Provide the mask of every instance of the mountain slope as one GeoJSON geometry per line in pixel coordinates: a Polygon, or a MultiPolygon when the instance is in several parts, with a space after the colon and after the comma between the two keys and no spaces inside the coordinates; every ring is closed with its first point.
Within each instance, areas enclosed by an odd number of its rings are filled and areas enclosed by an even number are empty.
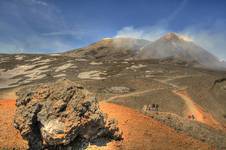
{"type": "Polygon", "coordinates": [[[126,38],[107,38],[92,44],[84,48],[82,48],[70,51],[65,53],[64,55],[77,57],[81,58],[100,59],[102,58],[107,59],[124,59],[132,57],[136,55],[140,48],[149,43],[151,42],[149,41],[140,39],[126,38]]]}

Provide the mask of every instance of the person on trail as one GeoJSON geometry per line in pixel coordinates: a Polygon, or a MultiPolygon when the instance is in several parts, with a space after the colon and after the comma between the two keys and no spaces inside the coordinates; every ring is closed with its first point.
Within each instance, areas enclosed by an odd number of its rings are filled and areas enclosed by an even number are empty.
{"type": "Polygon", "coordinates": [[[158,103],[157,105],[156,103],[156,111],[158,111],[159,107],[158,103]]]}
{"type": "Polygon", "coordinates": [[[154,104],[152,104],[152,111],[155,111],[156,107],[156,105],[154,104]]]}
{"type": "Polygon", "coordinates": [[[188,115],[188,119],[191,120],[191,115],[188,115]]]}

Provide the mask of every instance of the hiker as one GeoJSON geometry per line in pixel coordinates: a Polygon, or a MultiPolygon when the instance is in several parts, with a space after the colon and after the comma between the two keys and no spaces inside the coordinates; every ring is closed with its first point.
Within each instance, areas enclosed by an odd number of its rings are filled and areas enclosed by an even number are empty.
{"type": "Polygon", "coordinates": [[[192,115],[188,115],[188,118],[190,121],[192,117],[190,116],[192,115]]]}
{"type": "Polygon", "coordinates": [[[160,105],[156,104],[156,111],[158,111],[159,106],[160,105]]]}
{"type": "Polygon", "coordinates": [[[156,107],[156,105],[154,104],[152,104],[152,111],[155,111],[156,107]]]}

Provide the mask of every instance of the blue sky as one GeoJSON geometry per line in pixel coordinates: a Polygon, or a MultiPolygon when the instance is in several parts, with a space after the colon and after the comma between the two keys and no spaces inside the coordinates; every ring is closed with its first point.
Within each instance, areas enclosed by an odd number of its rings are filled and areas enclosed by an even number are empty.
{"type": "Polygon", "coordinates": [[[0,52],[11,53],[27,52],[32,53],[60,52],[83,46],[101,39],[105,37],[129,36],[137,38],[143,38],[151,40],[155,40],[167,32],[176,32],[190,36],[198,44],[207,49],[222,59],[226,59],[226,9],[226,0],[214,0],[210,1],[206,0],[0,0],[0,52]]]}

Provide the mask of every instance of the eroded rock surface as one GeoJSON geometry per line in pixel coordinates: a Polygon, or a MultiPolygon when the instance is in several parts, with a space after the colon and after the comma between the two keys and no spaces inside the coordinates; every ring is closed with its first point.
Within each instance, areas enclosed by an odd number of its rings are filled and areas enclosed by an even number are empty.
{"type": "Polygon", "coordinates": [[[79,85],[68,80],[61,80],[54,83],[42,84],[34,86],[30,86],[20,90],[17,93],[18,98],[16,102],[17,108],[14,121],[15,128],[19,130],[23,138],[29,142],[30,149],[42,149],[46,148],[51,149],[51,148],[55,149],[74,148],[79,145],[78,143],[89,142],[98,138],[103,138],[103,137],[117,140],[121,138],[121,133],[117,126],[117,122],[114,120],[107,119],[107,116],[100,111],[98,103],[94,95],[79,85]]]}

